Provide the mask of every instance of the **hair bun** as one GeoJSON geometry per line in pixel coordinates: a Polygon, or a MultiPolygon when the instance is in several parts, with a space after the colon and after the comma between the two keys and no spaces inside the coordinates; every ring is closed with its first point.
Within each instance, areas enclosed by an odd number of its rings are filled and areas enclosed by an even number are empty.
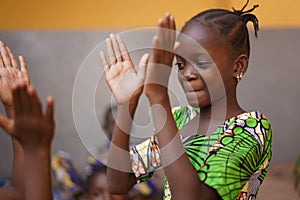
{"type": "Polygon", "coordinates": [[[253,14],[250,13],[255,10],[260,5],[254,5],[251,9],[244,11],[247,6],[249,2],[249,0],[247,0],[246,4],[245,4],[241,10],[236,10],[234,7],[232,13],[236,15],[241,17],[243,22],[245,25],[250,21],[252,22],[254,27],[255,35],[257,38],[257,31],[259,30],[258,21],[257,17],[253,14]]]}

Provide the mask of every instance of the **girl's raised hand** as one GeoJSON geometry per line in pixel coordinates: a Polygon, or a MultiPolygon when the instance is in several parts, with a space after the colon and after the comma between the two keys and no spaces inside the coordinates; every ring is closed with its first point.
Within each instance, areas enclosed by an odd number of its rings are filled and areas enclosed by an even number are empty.
{"type": "Polygon", "coordinates": [[[158,24],[158,33],[154,36],[153,41],[153,56],[151,60],[147,69],[147,74],[145,84],[145,93],[148,98],[157,98],[160,94],[164,95],[167,91],[168,82],[172,67],[173,60],[174,56],[175,43],[176,35],[176,27],[174,17],[167,12],[163,19],[159,19],[158,24]]]}
{"type": "MultiPolygon", "coordinates": [[[[4,105],[6,109],[7,112],[12,112],[12,106],[13,102],[12,97],[12,88],[16,81],[17,80],[23,80],[26,85],[29,86],[30,84],[30,80],[28,75],[26,62],[22,56],[19,56],[20,66],[19,68],[18,63],[10,49],[1,41],[0,42],[0,99],[4,105]]],[[[8,115],[11,113],[7,113],[8,115]]]]}
{"type": "Polygon", "coordinates": [[[13,111],[13,117],[9,119],[1,115],[0,116],[0,126],[12,137],[18,140],[23,147],[24,151],[33,151],[47,149],[51,146],[52,139],[53,139],[55,123],[54,124],[53,105],[53,101],[52,97],[48,97],[47,102],[47,108],[45,112],[43,112],[41,103],[35,89],[31,86],[27,86],[26,81],[19,81],[12,87],[13,111]]]}
{"type": "Polygon", "coordinates": [[[106,43],[109,63],[101,50],[100,55],[104,68],[106,81],[116,100],[119,105],[125,105],[132,102],[136,102],[140,96],[143,90],[143,86],[145,78],[146,68],[147,63],[149,58],[149,54],[144,54],[141,58],[139,62],[139,68],[140,69],[136,70],[126,47],[125,43],[119,35],[110,34],[110,37],[106,39],[106,43]]]}

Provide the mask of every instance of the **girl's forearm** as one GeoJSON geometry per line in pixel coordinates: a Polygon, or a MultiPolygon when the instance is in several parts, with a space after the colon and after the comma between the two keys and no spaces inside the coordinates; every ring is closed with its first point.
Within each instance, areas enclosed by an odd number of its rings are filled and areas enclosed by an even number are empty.
{"type": "Polygon", "coordinates": [[[127,106],[118,106],[118,112],[116,122],[112,139],[110,146],[108,160],[108,166],[109,166],[107,171],[109,188],[110,192],[114,194],[123,194],[128,192],[136,182],[136,180],[133,173],[131,173],[131,164],[129,150],[129,146],[130,132],[134,115],[138,103],[135,103],[127,106]]]}
{"type": "MultiPolygon", "coordinates": [[[[23,197],[24,195],[24,158],[23,149],[19,142],[14,138],[11,138],[13,150],[13,157],[11,185],[14,189],[15,194],[17,194],[17,196],[23,197]]],[[[5,106],[5,108],[6,114],[8,118],[13,118],[13,114],[14,114],[12,106],[5,106]]]]}
{"type": "Polygon", "coordinates": [[[25,168],[24,166],[25,184],[25,200],[52,200],[51,178],[50,171],[50,152],[51,146],[40,149],[37,149],[33,151],[28,151],[24,148],[24,160],[25,168]]]}
{"type": "Polygon", "coordinates": [[[16,191],[22,196],[24,195],[24,154],[23,149],[19,142],[16,139],[12,138],[13,156],[12,178],[11,183],[11,184],[14,188],[15,186],[16,191]]]}
{"type": "Polygon", "coordinates": [[[161,153],[162,161],[164,168],[172,193],[172,199],[182,199],[182,194],[184,194],[187,199],[195,199],[199,198],[197,193],[201,184],[196,171],[190,162],[184,148],[179,135],[177,127],[172,114],[171,107],[168,95],[166,94],[165,98],[153,99],[149,99],[151,107],[154,124],[161,153]]]}

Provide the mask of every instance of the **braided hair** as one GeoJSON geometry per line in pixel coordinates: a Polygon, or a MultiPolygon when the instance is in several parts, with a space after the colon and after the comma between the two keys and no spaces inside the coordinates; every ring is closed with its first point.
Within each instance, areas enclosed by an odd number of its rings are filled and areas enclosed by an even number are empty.
{"type": "Polygon", "coordinates": [[[233,50],[240,54],[246,54],[249,58],[250,52],[250,48],[249,35],[247,25],[249,21],[253,23],[256,38],[258,29],[259,31],[258,21],[257,17],[253,14],[249,13],[259,6],[254,4],[253,8],[245,11],[246,6],[247,7],[249,0],[246,3],[241,10],[235,10],[233,7],[233,11],[222,9],[212,9],[206,10],[196,15],[189,20],[185,25],[183,29],[188,25],[193,24],[198,24],[207,25],[217,30],[222,40],[229,43],[233,48],[233,50]]]}

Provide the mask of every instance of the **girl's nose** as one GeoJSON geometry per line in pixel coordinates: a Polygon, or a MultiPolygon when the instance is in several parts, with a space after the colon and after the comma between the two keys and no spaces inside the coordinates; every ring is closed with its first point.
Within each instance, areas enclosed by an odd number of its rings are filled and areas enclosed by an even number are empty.
{"type": "Polygon", "coordinates": [[[190,64],[186,66],[183,72],[183,76],[186,81],[190,81],[195,80],[198,78],[198,73],[194,66],[193,66],[190,64]]]}

